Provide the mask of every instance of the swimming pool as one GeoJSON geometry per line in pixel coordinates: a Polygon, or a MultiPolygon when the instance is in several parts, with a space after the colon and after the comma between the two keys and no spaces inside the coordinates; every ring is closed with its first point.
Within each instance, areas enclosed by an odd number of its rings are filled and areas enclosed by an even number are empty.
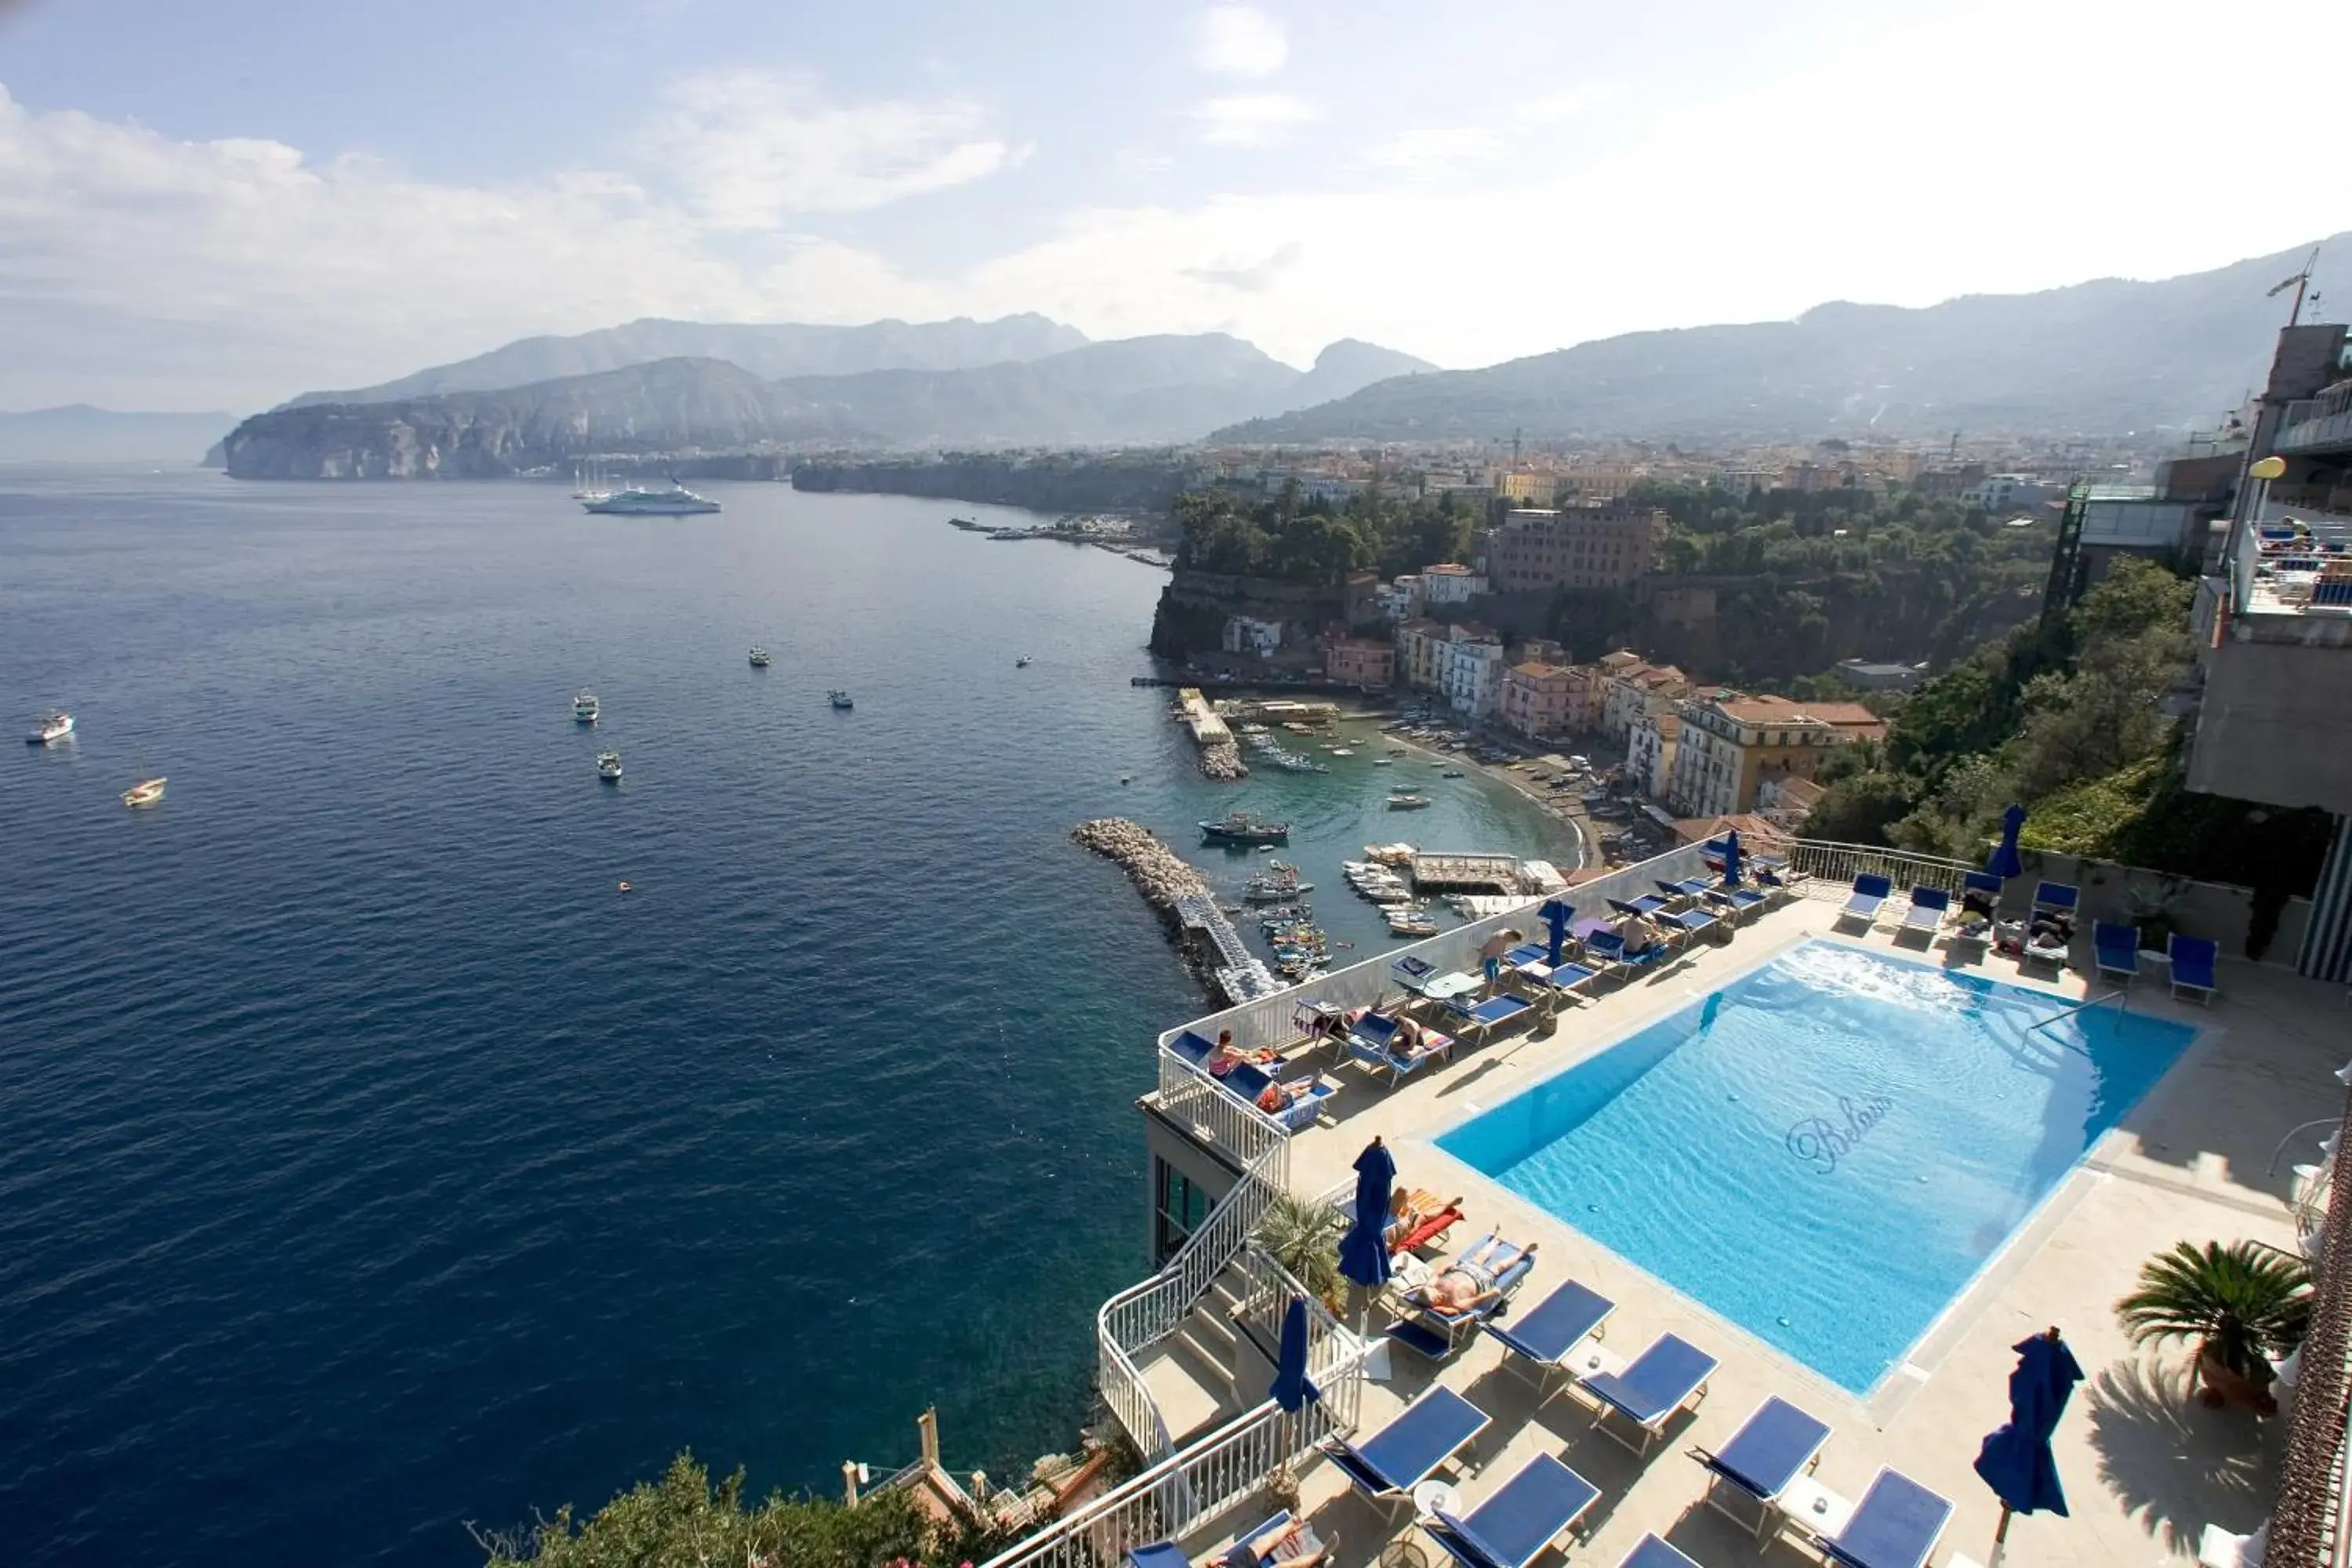
{"type": "Polygon", "coordinates": [[[2049,995],[1833,942],[1811,940],[1686,1008],[1440,1136],[1439,1147],[1847,1389],[1865,1394],[1896,1363],[2092,1146],[2129,1111],[2191,1043],[2193,1028],[2103,1005],[2050,1023],[2064,1005],[2049,995]]]}

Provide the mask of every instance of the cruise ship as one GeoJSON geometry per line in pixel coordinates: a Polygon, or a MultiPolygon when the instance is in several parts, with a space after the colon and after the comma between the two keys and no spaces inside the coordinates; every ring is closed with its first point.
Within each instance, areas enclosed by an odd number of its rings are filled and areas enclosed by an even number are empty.
{"type": "Polygon", "coordinates": [[[631,489],[583,502],[585,511],[601,514],[670,516],[717,513],[721,510],[719,504],[675,482],[667,489],[631,489]]]}

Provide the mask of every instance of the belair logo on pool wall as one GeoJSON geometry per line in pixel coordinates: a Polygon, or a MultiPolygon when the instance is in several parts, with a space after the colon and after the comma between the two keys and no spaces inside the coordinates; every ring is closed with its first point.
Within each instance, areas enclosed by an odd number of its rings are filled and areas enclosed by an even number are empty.
{"type": "Polygon", "coordinates": [[[1849,1096],[1840,1096],[1837,1117],[1816,1117],[1795,1123],[1786,1133],[1785,1147],[1793,1157],[1812,1166],[1816,1173],[1829,1174],[1893,1109],[1894,1100],[1884,1095],[1874,1095],[1859,1101],[1849,1096]]]}

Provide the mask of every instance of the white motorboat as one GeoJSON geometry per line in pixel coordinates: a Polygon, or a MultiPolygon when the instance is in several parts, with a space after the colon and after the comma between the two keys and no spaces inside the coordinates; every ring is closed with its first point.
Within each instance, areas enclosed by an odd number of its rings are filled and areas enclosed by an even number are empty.
{"type": "Polygon", "coordinates": [[[40,716],[26,738],[30,744],[47,745],[67,739],[74,731],[74,720],[70,714],[62,710],[53,710],[40,716]]]}
{"type": "Polygon", "coordinates": [[[593,724],[598,721],[600,710],[598,700],[593,692],[583,690],[575,697],[574,716],[579,722],[593,724]]]}
{"type": "Polygon", "coordinates": [[[749,662],[751,667],[763,668],[770,667],[772,660],[771,654],[762,647],[752,647],[749,652],[749,662]]]}
{"type": "Polygon", "coordinates": [[[159,776],[141,782],[123,794],[121,798],[126,805],[134,808],[148,806],[159,802],[163,798],[167,780],[159,776]]]}
{"type": "Polygon", "coordinates": [[[619,782],[623,773],[622,760],[618,752],[608,751],[599,753],[596,762],[596,771],[599,778],[606,782],[619,782]]]}

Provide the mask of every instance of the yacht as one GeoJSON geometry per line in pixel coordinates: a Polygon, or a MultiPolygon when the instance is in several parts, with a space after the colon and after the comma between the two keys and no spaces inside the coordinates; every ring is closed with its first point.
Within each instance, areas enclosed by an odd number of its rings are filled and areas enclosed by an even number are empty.
{"type": "Polygon", "coordinates": [[[41,715],[26,737],[29,744],[47,745],[68,738],[74,731],[74,720],[68,712],[55,710],[41,715]]]}
{"type": "Polygon", "coordinates": [[[140,782],[123,794],[121,798],[126,805],[134,808],[142,807],[158,803],[163,798],[166,783],[165,777],[160,776],[140,782]]]}
{"type": "Polygon", "coordinates": [[[598,465],[591,463],[583,468],[575,468],[575,489],[573,498],[586,503],[605,502],[614,492],[604,479],[598,465]]]}
{"type": "Polygon", "coordinates": [[[598,754],[596,761],[596,770],[598,777],[606,782],[619,782],[623,773],[622,759],[617,752],[607,751],[598,754]]]}
{"type": "Polygon", "coordinates": [[[575,720],[580,722],[592,724],[597,721],[600,712],[599,701],[593,692],[583,690],[575,696],[574,710],[575,720]]]}
{"type": "Polygon", "coordinates": [[[749,662],[751,668],[769,668],[772,662],[771,656],[765,648],[761,647],[752,647],[749,653],[749,662]]]}
{"type": "Polygon", "coordinates": [[[842,710],[854,710],[854,700],[846,691],[836,689],[828,692],[828,700],[832,708],[842,710]]]}
{"type": "Polygon", "coordinates": [[[583,503],[586,512],[601,514],[671,516],[716,513],[721,510],[719,504],[673,481],[669,489],[631,489],[583,503]]]}

